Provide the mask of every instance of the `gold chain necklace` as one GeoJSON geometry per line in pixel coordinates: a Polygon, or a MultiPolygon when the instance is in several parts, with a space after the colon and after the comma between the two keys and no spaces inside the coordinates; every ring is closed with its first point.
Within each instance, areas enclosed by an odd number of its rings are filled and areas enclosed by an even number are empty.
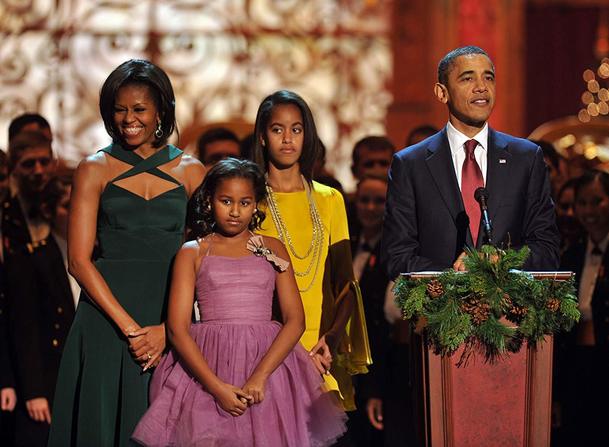
{"type": "Polygon", "coordinates": [[[324,238],[323,224],[315,203],[312,196],[310,186],[304,177],[301,175],[309,206],[309,212],[311,219],[313,231],[311,243],[306,253],[303,255],[297,254],[294,244],[280,213],[277,203],[275,199],[273,190],[267,181],[266,189],[269,207],[273,221],[278,232],[279,238],[283,243],[287,245],[290,252],[296,259],[303,260],[310,258],[307,267],[304,271],[297,271],[294,267],[294,272],[297,277],[307,277],[315,266],[315,269],[312,278],[308,285],[303,289],[298,288],[301,293],[310,290],[317,276],[319,268],[324,238]]]}

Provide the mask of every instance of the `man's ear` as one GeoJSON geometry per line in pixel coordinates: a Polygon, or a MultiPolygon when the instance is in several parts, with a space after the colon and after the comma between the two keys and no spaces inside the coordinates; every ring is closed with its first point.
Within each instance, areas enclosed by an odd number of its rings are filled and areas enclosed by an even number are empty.
{"type": "Polygon", "coordinates": [[[436,83],[434,87],[434,93],[437,99],[445,105],[448,101],[449,97],[447,88],[442,84],[440,83],[436,83]]]}

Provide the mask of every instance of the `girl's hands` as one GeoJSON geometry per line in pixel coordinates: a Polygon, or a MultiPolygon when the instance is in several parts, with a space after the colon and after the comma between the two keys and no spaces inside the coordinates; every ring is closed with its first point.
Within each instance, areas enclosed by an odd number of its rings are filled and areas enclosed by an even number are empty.
{"type": "Polygon", "coordinates": [[[329,374],[332,362],[332,352],[336,351],[337,338],[329,332],[321,337],[317,343],[311,350],[309,354],[315,366],[320,373],[321,374],[329,374]]]}
{"type": "Polygon", "coordinates": [[[128,333],[129,348],[135,361],[141,364],[144,371],[152,367],[156,367],[160,361],[161,357],[166,346],[166,341],[165,326],[163,322],[161,325],[147,326],[128,333]]]}
{"type": "Polygon", "coordinates": [[[257,404],[263,401],[264,397],[266,379],[260,376],[256,375],[252,375],[247,381],[243,387],[242,387],[244,392],[252,396],[253,399],[248,401],[248,405],[257,404]]]}
{"type": "Polygon", "coordinates": [[[214,397],[221,408],[230,414],[235,417],[243,415],[248,406],[248,402],[252,401],[253,397],[240,388],[230,384],[224,383],[220,383],[214,390],[210,390],[210,392],[214,397]]]}

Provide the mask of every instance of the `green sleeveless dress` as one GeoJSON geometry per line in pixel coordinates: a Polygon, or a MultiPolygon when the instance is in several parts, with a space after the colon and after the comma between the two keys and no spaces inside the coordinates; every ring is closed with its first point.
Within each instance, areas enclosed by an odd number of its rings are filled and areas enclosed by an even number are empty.
{"type": "MultiPolygon", "coordinates": [[[[186,189],[177,180],[157,168],[179,156],[183,153],[171,144],[146,159],[115,144],[101,150],[112,156],[129,164],[133,167],[109,182],[101,194],[97,226],[99,256],[95,264],[116,298],[140,326],[156,325],[164,321],[172,262],[183,240],[187,199],[186,189]],[[176,184],[175,188],[148,200],[115,184],[119,180],[145,172],[155,175],[176,184]]],[[[151,372],[143,372],[128,351],[128,344],[118,327],[83,293],[63,352],[52,412],[52,421],[48,445],[55,447],[78,446],[97,447],[134,445],[129,439],[138,421],[148,407],[148,384],[151,372]]]]}

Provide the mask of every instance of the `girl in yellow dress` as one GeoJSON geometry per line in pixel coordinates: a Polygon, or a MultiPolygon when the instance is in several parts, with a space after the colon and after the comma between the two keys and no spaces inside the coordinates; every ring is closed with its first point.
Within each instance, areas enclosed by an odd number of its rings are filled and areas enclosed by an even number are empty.
{"type": "Polygon", "coordinates": [[[353,274],[347,220],[343,197],[337,190],[311,180],[313,167],[319,152],[319,140],[311,111],[305,101],[292,91],[280,90],[265,98],[258,110],[255,127],[254,159],[267,175],[267,205],[261,205],[264,212],[273,218],[264,222],[260,232],[280,239],[287,247],[294,269],[306,316],[306,328],[301,340],[319,371],[325,377],[328,388],[339,392],[346,411],[355,409],[351,375],[368,372],[366,366],[371,363],[360,291],[353,274]]]}

